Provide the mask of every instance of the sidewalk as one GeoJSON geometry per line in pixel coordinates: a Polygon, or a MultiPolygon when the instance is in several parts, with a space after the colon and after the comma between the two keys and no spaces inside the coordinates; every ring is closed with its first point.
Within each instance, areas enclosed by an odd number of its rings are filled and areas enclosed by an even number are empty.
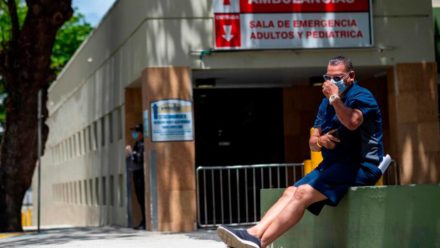
{"type": "Polygon", "coordinates": [[[42,230],[41,233],[33,232],[26,232],[17,236],[4,235],[0,236],[0,247],[39,247],[50,248],[59,247],[63,248],[70,247],[88,247],[92,248],[103,247],[107,248],[120,247],[137,247],[160,248],[195,248],[199,247],[208,248],[224,248],[225,246],[217,237],[215,231],[199,231],[191,233],[177,234],[168,234],[153,232],[139,231],[127,228],[113,227],[86,227],[84,228],[59,228],[42,230]]]}

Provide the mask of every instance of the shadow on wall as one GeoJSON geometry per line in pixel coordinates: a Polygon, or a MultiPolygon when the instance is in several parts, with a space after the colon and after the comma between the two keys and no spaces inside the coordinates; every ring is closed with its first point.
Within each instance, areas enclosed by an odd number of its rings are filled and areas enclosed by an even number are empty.
{"type": "MultiPolygon", "coordinates": [[[[398,64],[395,69],[396,78],[393,80],[389,80],[390,93],[390,108],[393,108],[394,112],[390,111],[393,116],[395,124],[393,127],[394,139],[394,158],[399,162],[401,173],[401,180],[402,184],[416,183],[439,183],[440,179],[440,141],[438,111],[438,95],[437,72],[435,63],[421,63],[417,64],[398,64]]],[[[388,75],[393,77],[394,71],[389,71],[388,75]]]]}

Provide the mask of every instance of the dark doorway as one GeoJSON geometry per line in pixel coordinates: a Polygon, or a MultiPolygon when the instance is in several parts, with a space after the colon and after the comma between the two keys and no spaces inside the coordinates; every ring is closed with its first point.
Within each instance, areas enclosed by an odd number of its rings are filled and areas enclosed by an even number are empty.
{"type": "Polygon", "coordinates": [[[196,166],[202,166],[241,165],[284,162],[283,102],[282,88],[254,88],[250,89],[194,89],[195,130],[196,166]]]}
{"type": "Polygon", "coordinates": [[[273,174],[269,173],[269,169],[230,169],[232,165],[246,165],[284,163],[283,99],[283,93],[281,88],[250,88],[245,89],[194,89],[194,96],[196,167],[203,166],[203,170],[197,170],[198,186],[198,202],[199,226],[214,226],[219,223],[237,224],[249,223],[260,219],[258,189],[268,187],[270,181],[276,182],[276,176],[285,177],[283,173],[273,174]],[[220,169],[212,166],[220,166],[224,169],[220,169]]]}

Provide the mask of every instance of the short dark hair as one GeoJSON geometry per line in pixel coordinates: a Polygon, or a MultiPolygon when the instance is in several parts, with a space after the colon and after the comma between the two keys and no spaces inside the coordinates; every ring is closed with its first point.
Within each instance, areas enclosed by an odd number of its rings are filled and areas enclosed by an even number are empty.
{"type": "Polygon", "coordinates": [[[341,64],[341,63],[344,64],[346,71],[349,72],[354,70],[354,68],[351,60],[343,56],[338,56],[331,58],[329,61],[329,65],[335,66],[341,64]]]}
{"type": "Polygon", "coordinates": [[[142,133],[143,131],[143,124],[141,123],[139,124],[138,124],[130,129],[133,131],[140,132],[142,133]]]}

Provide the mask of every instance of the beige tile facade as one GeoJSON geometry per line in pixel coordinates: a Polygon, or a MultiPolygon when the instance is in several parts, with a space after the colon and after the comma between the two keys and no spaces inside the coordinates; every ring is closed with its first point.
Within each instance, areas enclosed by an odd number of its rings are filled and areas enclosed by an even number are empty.
{"type": "MultiPolygon", "coordinates": [[[[159,231],[182,232],[191,231],[195,229],[196,217],[196,201],[194,141],[162,142],[152,142],[150,138],[145,138],[145,146],[147,175],[146,185],[147,193],[146,191],[147,206],[151,206],[152,190],[156,190],[157,194],[157,227],[159,231]],[[152,162],[156,164],[157,168],[157,175],[151,175],[149,168],[152,162]],[[150,187],[150,177],[155,177],[157,181],[157,188],[155,189],[150,187]],[[152,153],[156,154],[153,158],[152,153]]],[[[191,69],[184,67],[168,67],[164,68],[149,68],[144,70],[142,82],[143,91],[142,100],[144,109],[148,109],[152,101],[167,99],[171,99],[192,100],[191,69]]],[[[147,208],[147,220],[152,220],[151,212],[147,208]]],[[[152,223],[148,223],[148,229],[153,229],[152,223]]]]}
{"type": "Polygon", "coordinates": [[[411,63],[409,64],[398,64],[393,68],[388,71],[388,100],[390,112],[392,155],[397,161],[400,167],[401,184],[408,184],[415,183],[419,184],[430,183],[438,183],[440,180],[440,139],[438,113],[437,78],[436,63],[411,63]]]}

